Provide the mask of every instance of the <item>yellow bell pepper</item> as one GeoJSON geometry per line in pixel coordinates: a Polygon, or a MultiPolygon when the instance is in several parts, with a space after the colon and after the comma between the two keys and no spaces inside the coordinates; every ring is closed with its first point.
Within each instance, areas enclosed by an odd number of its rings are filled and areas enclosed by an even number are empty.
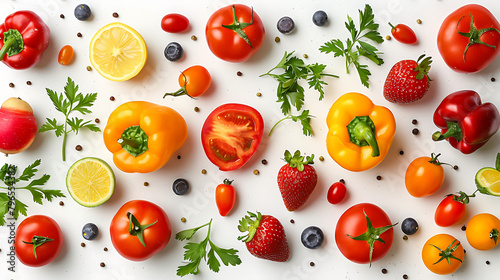
{"type": "Polygon", "coordinates": [[[346,93],[337,99],[330,109],[326,119],[329,130],[327,137],[327,148],[330,155],[339,165],[348,170],[353,171],[363,171],[374,167],[380,163],[385,157],[392,143],[395,134],[396,126],[395,119],[391,111],[384,107],[374,105],[372,101],[364,95],[359,93],[346,93]]]}
{"type": "Polygon", "coordinates": [[[181,115],[171,108],[144,101],[131,101],[123,104],[116,108],[110,115],[103,134],[105,144],[108,150],[113,153],[113,160],[116,166],[121,170],[125,172],[133,172],[146,173],[154,171],[165,165],[171,157],[184,143],[187,137],[187,124],[181,115]]]}

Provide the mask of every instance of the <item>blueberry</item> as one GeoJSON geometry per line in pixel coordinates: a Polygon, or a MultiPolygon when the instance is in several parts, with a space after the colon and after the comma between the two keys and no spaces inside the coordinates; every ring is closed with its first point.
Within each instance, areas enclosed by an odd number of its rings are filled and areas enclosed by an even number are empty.
{"type": "Polygon", "coordinates": [[[312,19],[313,23],[317,26],[321,26],[325,25],[328,19],[327,15],[324,11],[320,10],[314,13],[312,19]]]}
{"type": "Polygon", "coordinates": [[[303,245],[307,248],[311,249],[315,249],[321,246],[324,240],[324,235],[321,229],[315,226],[311,226],[303,230],[301,237],[301,241],[303,245]]]}
{"type": "Polygon", "coordinates": [[[174,193],[178,195],[182,195],[186,194],[189,190],[189,184],[186,179],[178,178],[180,179],[176,179],[173,184],[173,189],[174,193]]]}
{"type": "Polygon", "coordinates": [[[183,49],[181,45],[179,43],[175,42],[170,42],[166,47],[164,51],[164,54],[167,60],[174,62],[177,61],[181,59],[183,55],[183,49]]]}
{"type": "Polygon", "coordinates": [[[85,239],[88,240],[93,240],[98,236],[99,232],[98,228],[95,224],[91,223],[86,223],[88,224],[85,224],[82,230],[82,234],[85,239]]]}
{"type": "Polygon", "coordinates": [[[277,24],[277,27],[278,31],[284,34],[289,34],[294,30],[295,24],[294,26],[294,22],[291,18],[287,16],[280,18],[277,24]]]}
{"type": "Polygon", "coordinates": [[[412,218],[407,218],[402,222],[401,227],[402,231],[406,234],[408,235],[412,235],[416,233],[418,230],[418,224],[416,220],[412,218]]]}
{"type": "Polygon", "coordinates": [[[75,17],[79,20],[81,21],[85,21],[89,19],[91,15],[91,11],[88,5],[84,4],[80,4],[75,8],[74,13],[75,17]]]}

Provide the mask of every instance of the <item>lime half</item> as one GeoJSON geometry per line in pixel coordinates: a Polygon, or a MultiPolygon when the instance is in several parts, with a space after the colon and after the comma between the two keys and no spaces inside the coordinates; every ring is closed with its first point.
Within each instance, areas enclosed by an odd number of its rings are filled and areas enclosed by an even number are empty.
{"type": "Polygon", "coordinates": [[[475,180],[476,185],[478,189],[481,193],[488,194],[496,196],[500,196],[500,171],[494,168],[490,167],[486,167],[481,169],[476,173],[475,180]]]}
{"type": "Polygon", "coordinates": [[[91,207],[99,206],[108,200],[113,195],[115,184],[115,178],[114,173],[110,166],[104,161],[98,158],[91,157],[87,157],[77,161],[69,168],[66,179],[67,189],[74,200],[82,206],[91,207]]]}

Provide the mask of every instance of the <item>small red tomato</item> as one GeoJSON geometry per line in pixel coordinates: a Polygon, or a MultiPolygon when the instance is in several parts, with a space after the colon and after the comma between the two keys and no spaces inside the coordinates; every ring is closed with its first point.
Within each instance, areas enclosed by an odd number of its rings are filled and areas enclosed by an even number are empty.
{"type": "Polygon", "coordinates": [[[236,193],[234,187],[231,185],[232,181],[225,179],[222,184],[219,184],[216,188],[216,192],[215,196],[216,200],[216,204],[218,208],[219,212],[221,216],[227,216],[234,206],[236,197],[236,193]]]}
{"type": "Polygon", "coordinates": [[[61,48],[61,49],[58,56],[58,60],[59,64],[63,65],[67,65],[71,63],[72,60],[74,55],[74,51],[72,47],[70,45],[66,45],[61,48]]]}
{"type": "Polygon", "coordinates": [[[461,199],[461,196],[455,195],[447,195],[441,202],[437,207],[435,214],[435,223],[439,226],[443,227],[447,227],[451,226],[455,224],[461,220],[465,214],[466,210],[466,205],[468,202],[468,198],[464,199],[461,199]]]}
{"type": "Polygon", "coordinates": [[[329,203],[333,204],[337,204],[341,202],[344,198],[346,194],[347,190],[345,186],[342,182],[334,182],[330,187],[327,193],[327,199],[329,203]]]}
{"type": "Polygon", "coordinates": [[[402,24],[398,24],[394,27],[390,22],[389,24],[392,28],[391,32],[394,38],[398,41],[405,44],[414,44],[417,42],[417,38],[415,33],[414,32],[409,26],[402,24]]]}
{"type": "Polygon", "coordinates": [[[189,26],[189,22],[188,18],[180,14],[174,13],[170,14],[168,14],[163,17],[161,23],[161,28],[166,32],[173,33],[177,33],[185,31],[189,26]]]}

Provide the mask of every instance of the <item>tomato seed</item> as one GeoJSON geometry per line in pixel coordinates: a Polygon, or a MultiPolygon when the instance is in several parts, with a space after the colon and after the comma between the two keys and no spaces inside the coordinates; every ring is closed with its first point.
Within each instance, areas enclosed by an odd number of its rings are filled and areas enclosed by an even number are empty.
{"type": "Polygon", "coordinates": [[[404,235],[403,238],[403,240],[406,240],[404,241],[408,240],[408,236],[406,235],[404,235]]]}
{"type": "Polygon", "coordinates": [[[257,92],[256,95],[257,97],[261,97],[262,96],[261,92],[257,92]]]}
{"type": "Polygon", "coordinates": [[[308,55],[307,54],[303,54],[304,59],[305,58],[308,58],[308,55]]]}

